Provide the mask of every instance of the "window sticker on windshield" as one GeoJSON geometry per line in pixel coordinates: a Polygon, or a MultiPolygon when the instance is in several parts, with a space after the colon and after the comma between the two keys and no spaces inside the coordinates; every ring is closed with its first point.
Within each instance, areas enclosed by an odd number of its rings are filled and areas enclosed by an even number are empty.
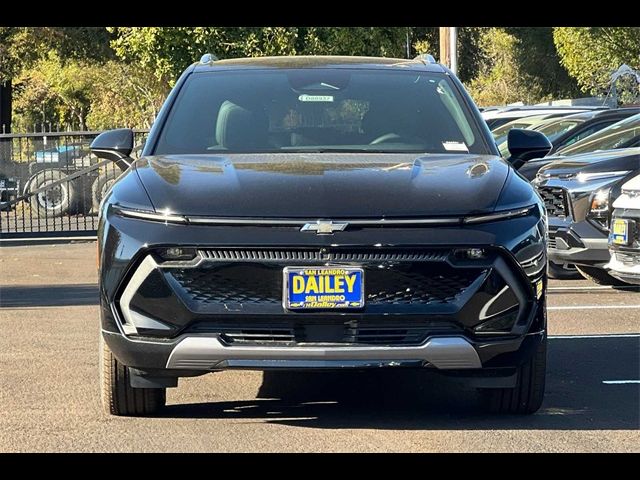
{"type": "Polygon", "coordinates": [[[468,152],[468,148],[463,142],[445,141],[446,142],[442,142],[442,144],[445,150],[450,151],[460,151],[469,153],[468,152]]]}
{"type": "Polygon", "coordinates": [[[335,98],[331,95],[313,95],[303,94],[298,97],[299,101],[306,102],[333,102],[335,98]]]}

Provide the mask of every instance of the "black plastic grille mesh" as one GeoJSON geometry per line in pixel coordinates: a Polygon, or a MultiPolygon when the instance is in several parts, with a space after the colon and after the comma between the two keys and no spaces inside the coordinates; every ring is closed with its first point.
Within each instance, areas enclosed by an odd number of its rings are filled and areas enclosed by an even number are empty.
{"type": "Polygon", "coordinates": [[[198,251],[203,258],[214,260],[254,261],[327,261],[369,262],[384,261],[444,261],[450,251],[441,249],[413,251],[405,250],[367,251],[354,250],[326,251],[322,249],[209,249],[198,251]]]}
{"type": "MultiPolygon", "coordinates": [[[[380,268],[373,266],[365,266],[365,300],[367,304],[429,304],[450,302],[463,292],[482,272],[476,269],[472,270],[453,269],[449,267],[430,268],[429,264],[415,264],[401,265],[395,264],[380,268]]],[[[282,267],[269,268],[262,265],[245,263],[247,264],[225,264],[204,266],[197,268],[173,269],[168,271],[193,301],[208,303],[278,304],[282,302],[283,290],[282,267]]]]}
{"type": "Polygon", "coordinates": [[[568,212],[566,194],[565,190],[561,188],[545,187],[539,187],[538,191],[544,202],[548,215],[556,217],[566,217],[568,212]]]}
{"type": "Polygon", "coordinates": [[[241,326],[237,322],[221,321],[201,321],[189,326],[187,333],[197,333],[220,334],[223,341],[228,344],[265,345],[290,345],[308,343],[329,343],[403,345],[421,344],[430,335],[438,333],[448,333],[461,331],[461,327],[450,321],[438,320],[417,320],[409,321],[402,319],[366,320],[357,320],[345,321],[337,317],[319,322],[310,320],[306,315],[304,319],[294,320],[274,319],[270,321],[256,322],[243,322],[241,326]]]}

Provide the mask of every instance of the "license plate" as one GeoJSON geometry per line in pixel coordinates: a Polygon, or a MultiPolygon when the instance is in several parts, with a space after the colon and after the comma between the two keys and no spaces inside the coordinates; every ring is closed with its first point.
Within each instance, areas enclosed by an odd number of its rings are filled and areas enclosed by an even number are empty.
{"type": "Polygon", "coordinates": [[[310,310],[315,309],[356,309],[364,307],[364,273],[362,268],[337,266],[321,267],[288,267],[284,269],[284,284],[283,301],[285,308],[290,309],[310,310]]]}
{"type": "Polygon", "coordinates": [[[624,245],[628,244],[628,239],[629,225],[627,220],[621,219],[614,219],[611,232],[612,239],[612,243],[617,244],[624,245]]]}

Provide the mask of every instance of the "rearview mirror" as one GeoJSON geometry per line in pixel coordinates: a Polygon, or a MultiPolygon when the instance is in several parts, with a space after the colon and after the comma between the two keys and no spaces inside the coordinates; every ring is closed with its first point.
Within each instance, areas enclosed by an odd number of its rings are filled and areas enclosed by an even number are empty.
{"type": "Polygon", "coordinates": [[[551,151],[552,145],[546,136],[540,132],[534,130],[512,129],[508,133],[507,145],[511,156],[508,160],[515,169],[519,169],[526,162],[531,159],[543,157],[551,151]]]}
{"type": "Polygon", "coordinates": [[[124,171],[130,166],[133,160],[130,156],[133,149],[134,137],[132,129],[116,129],[103,132],[95,138],[90,147],[91,152],[99,158],[110,160],[117,164],[120,169],[124,171]]]}

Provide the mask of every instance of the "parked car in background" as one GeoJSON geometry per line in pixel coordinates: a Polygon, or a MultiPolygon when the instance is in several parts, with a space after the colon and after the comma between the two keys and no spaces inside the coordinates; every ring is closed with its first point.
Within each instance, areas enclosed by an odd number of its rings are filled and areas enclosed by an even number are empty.
{"type": "Polygon", "coordinates": [[[609,269],[609,275],[627,283],[640,285],[640,176],[639,174],[621,186],[621,194],[613,204],[613,210],[611,231],[609,237],[609,247],[611,255],[610,261],[605,267],[609,269]]]}
{"type": "Polygon", "coordinates": [[[547,155],[551,155],[563,147],[567,147],[613,124],[632,116],[640,113],[640,108],[636,107],[629,107],[607,110],[599,110],[583,112],[569,115],[557,120],[558,123],[569,122],[576,122],[576,125],[563,131],[558,135],[559,130],[553,121],[541,127],[534,127],[534,129],[543,133],[549,138],[553,146],[551,152],[547,155]]]}
{"type": "Polygon", "coordinates": [[[640,146],[640,114],[636,114],[615,123],[573,144],[565,146],[556,150],[555,156],[569,156],[598,151],[640,146]]]}
{"type": "Polygon", "coordinates": [[[509,156],[506,144],[509,130],[516,128],[519,129],[527,129],[542,122],[550,116],[546,115],[536,115],[517,119],[506,123],[490,131],[491,132],[499,149],[502,145],[505,151],[501,150],[502,156],[507,157],[509,156]]]}
{"type": "Polygon", "coordinates": [[[579,122],[568,120],[568,117],[563,114],[553,114],[551,115],[538,115],[519,119],[509,122],[494,130],[492,132],[501,155],[507,159],[510,155],[508,148],[508,133],[511,129],[515,128],[533,130],[539,131],[546,136],[553,145],[553,140],[558,136],[577,126],[579,122]]]}
{"type": "Polygon", "coordinates": [[[506,106],[508,107],[492,108],[485,109],[481,114],[488,126],[490,130],[494,130],[500,126],[511,121],[530,116],[543,115],[565,115],[587,111],[608,109],[610,107],[595,107],[581,106],[569,107],[543,106],[506,106]]]}
{"type": "Polygon", "coordinates": [[[573,264],[584,277],[605,285],[616,285],[622,282],[608,274],[604,266],[610,259],[607,242],[609,234],[613,201],[620,195],[621,186],[640,171],[640,148],[621,149],[595,152],[574,156],[561,160],[557,160],[541,168],[536,177],[534,183],[545,203],[548,217],[549,230],[548,259],[558,265],[573,264]]]}
{"type": "Polygon", "coordinates": [[[628,148],[640,146],[640,114],[636,114],[609,126],[571,145],[558,149],[554,155],[529,160],[518,168],[519,173],[531,181],[536,177],[536,175],[542,167],[555,161],[564,159],[573,155],[580,155],[600,151],[623,148],[628,148]]]}
{"type": "Polygon", "coordinates": [[[0,210],[10,210],[12,206],[11,202],[15,201],[19,194],[19,179],[14,177],[9,177],[1,172],[0,173],[0,210]]]}
{"type": "Polygon", "coordinates": [[[36,162],[29,164],[29,179],[25,182],[22,194],[27,196],[31,211],[36,215],[43,218],[56,217],[67,215],[97,213],[100,202],[110,187],[122,172],[112,164],[105,165],[101,167],[97,166],[97,157],[91,155],[87,143],[81,144],[66,144],[34,152],[36,162]],[[85,173],[69,180],[64,180],[69,176],[89,168],[85,173]]]}

